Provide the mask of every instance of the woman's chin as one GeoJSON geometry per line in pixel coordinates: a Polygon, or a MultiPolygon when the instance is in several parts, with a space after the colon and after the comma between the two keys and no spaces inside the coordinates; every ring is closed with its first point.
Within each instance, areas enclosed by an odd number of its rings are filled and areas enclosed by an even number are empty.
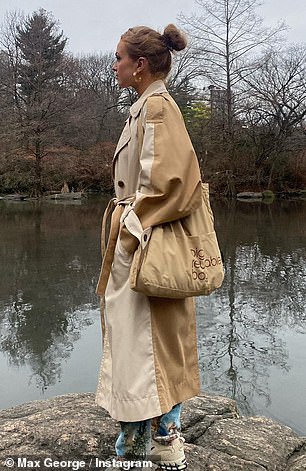
{"type": "Polygon", "coordinates": [[[117,81],[119,88],[128,88],[132,86],[132,85],[129,81],[125,80],[121,80],[117,78],[117,81]]]}

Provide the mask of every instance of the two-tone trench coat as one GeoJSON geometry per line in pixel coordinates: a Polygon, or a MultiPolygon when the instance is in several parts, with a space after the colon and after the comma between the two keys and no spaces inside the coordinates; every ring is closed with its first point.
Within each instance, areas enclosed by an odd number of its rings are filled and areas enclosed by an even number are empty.
{"type": "MultiPolygon", "coordinates": [[[[104,316],[106,329],[104,337],[103,354],[96,396],[96,403],[106,409],[114,419],[127,422],[144,420],[166,413],[176,404],[198,394],[199,390],[199,375],[197,351],[195,308],[193,298],[179,299],[151,298],[130,289],[129,274],[133,253],[138,243],[137,239],[129,233],[123,222],[117,227],[117,237],[109,276],[106,287],[104,316]]],[[[198,162],[179,109],[167,91],[163,81],[158,80],[151,84],[130,110],[130,114],[120,138],[114,156],[114,180],[116,196],[120,199],[134,194],[133,210],[141,222],[143,229],[185,216],[200,205],[201,197],[201,181],[198,162]]],[[[105,293],[100,288],[104,281],[103,264],[97,290],[101,296],[105,293]]]]}

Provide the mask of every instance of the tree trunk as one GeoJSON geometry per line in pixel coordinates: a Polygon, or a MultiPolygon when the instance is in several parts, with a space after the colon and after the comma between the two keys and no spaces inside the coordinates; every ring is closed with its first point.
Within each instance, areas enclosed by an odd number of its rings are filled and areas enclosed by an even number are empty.
{"type": "Polygon", "coordinates": [[[226,97],[227,115],[226,120],[227,134],[228,132],[230,142],[231,142],[233,133],[233,121],[232,116],[233,112],[232,99],[232,89],[231,78],[230,55],[231,54],[230,47],[230,25],[229,10],[228,12],[229,6],[227,1],[226,3],[226,39],[225,43],[226,49],[226,97]]]}
{"type": "Polygon", "coordinates": [[[41,140],[36,138],[35,145],[35,196],[39,198],[42,194],[42,170],[41,166],[42,156],[42,151],[41,140]]]}

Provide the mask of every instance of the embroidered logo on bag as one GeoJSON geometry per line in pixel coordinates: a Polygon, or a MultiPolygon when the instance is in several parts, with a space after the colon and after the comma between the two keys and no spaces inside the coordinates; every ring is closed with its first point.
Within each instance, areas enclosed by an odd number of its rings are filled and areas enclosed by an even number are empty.
{"type": "Polygon", "coordinates": [[[198,248],[190,249],[193,258],[192,261],[192,276],[194,280],[198,279],[202,281],[208,281],[208,276],[207,269],[222,264],[221,256],[214,257],[205,255],[204,249],[198,248]]]}

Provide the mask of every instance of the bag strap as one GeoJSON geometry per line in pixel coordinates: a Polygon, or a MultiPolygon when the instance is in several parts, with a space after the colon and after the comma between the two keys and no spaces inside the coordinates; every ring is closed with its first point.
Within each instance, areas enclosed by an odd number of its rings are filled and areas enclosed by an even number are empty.
{"type": "Polygon", "coordinates": [[[139,159],[140,159],[143,143],[144,134],[143,129],[141,117],[141,113],[138,118],[137,125],[137,129],[138,147],[138,151],[139,159]]]}
{"type": "MultiPolygon", "coordinates": [[[[147,107],[146,116],[146,122],[154,122],[158,123],[158,122],[162,121],[163,109],[163,98],[161,94],[155,94],[157,95],[152,95],[147,98],[146,103],[147,107]]],[[[137,125],[138,147],[138,153],[140,159],[142,149],[144,133],[142,123],[142,119],[141,117],[143,112],[142,110],[138,118],[137,125]]]]}
{"type": "MultiPolygon", "coordinates": [[[[150,238],[152,232],[152,228],[150,227],[144,230],[138,217],[133,210],[133,206],[132,204],[128,207],[126,207],[121,217],[120,222],[125,224],[126,227],[131,234],[138,239],[141,245],[142,249],[144,249],[148,242],[150,238]]],[[[150,117],[155,116],[160,120],[161,104],[160,95],[152,95],[146,99],[147,105],[147,113],[150,117]]],[[[141,155],[144,137],[144,132],[142,122],[141,113],[138,118],[137,125],[138,151],[139,159],[141,155]]]]}

